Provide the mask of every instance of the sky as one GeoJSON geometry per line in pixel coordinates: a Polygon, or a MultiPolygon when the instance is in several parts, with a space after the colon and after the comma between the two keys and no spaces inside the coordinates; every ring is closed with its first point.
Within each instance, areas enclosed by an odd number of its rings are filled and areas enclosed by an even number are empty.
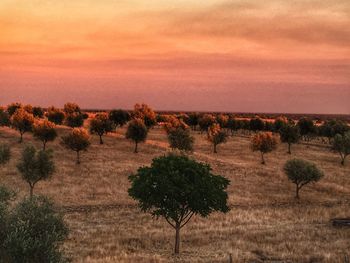
{"type": "Polygon", "coordinates": [[[256,112],[350,114],[350,0],[207,0],[98,0],[0,0],[0,106],[16,101],[44,106],[61,106],[68,101],[76,102],[84,108],[132,108],[135,103],[144,102],[159,110],[256,112]]]}

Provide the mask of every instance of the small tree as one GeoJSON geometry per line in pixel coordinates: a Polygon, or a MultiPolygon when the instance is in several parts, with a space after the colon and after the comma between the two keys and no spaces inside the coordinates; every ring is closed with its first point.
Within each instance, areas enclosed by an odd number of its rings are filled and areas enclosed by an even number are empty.
{"type": "Polygon", "coordinates": [[[77,113],[81,113],[81,110],[79,105],[75,103],[74,103],[69,102],[64,105],[64,111],[67,115],[77,113]]]}
{"type": "Polygon", "coordinates": [[[103,144],[102,136],[105,134],[114,130],[114,123],[109,119],[107,114],[105,113],[99,113],[91,120],[90,125],[90,131],[92,134],[96,134],[99,136],[100,140],[100,144],[103,144]]]}
{"type": "Polygon", "coordinates": [[[84,150],[85,152],[90,145],[90,137],[87,131],[83,128],[75,128],[67,135],[62,137],[62,139],[61,143],[65,148],[70,149],[76,152],[77,156],[76,163],[80,165],[80,152],[84,150]]]}
{"type": "Polygon", "coordinates": [[[52,159],[52,155],[50,151],[41,151],[43,150],[37,152],[33,146],[27,146],[23,151],[22,156],[20,161],[17,165],[17,168],[21,175],[23,179],[29,184],[30,190],[30,197],[32,197],[34,188],[36,184],[40,181],[49,179],[54,172],[55,171],[55,167],[54,163],[52,159]]]}
{"type": "Polygon", "coordinates": [[[265,127],[264,122],[260,117],[256,117],[251,119],[249,124],[250,128],[250,130],[255,132],[264,130],[265,127]]]}
{"type": "Polygon", "coordinates": [[[193,148],[194,138],[190,133],[190,129],[188,128],[177,127],[169,130],[168,135],[168,140],[171,148],[174,149],[178,149],[182,151],[189,151],[189,152],[193,151],[193,148]]]}
{"type": "Polygon", "coordinates": [[[157,124],[156,117],[156,113],[152,110],[154,109],[150,108],[147,104],[135,104],[134,108],[133,117],[135,119],[139,119],[143,120],[144,123],[148,129],[149,129],[155,125],[157,124]]]}
{"type": "Polygon", "coordinates": [[[204,114],[204,115],[200,117],[198,123],[200,128],[202,132],[204,131],[208,132],[209,127],[215,123],[216,121],[216,117],[211,114],[204,114]]]}
{"type": "Polygon", "coordinates": [[[139,168],[136,174],[130,176],[129,179],[132,185],[128,191],[130,196],[139,202],[139,205],[142,211],[149,212],[156,217],[162,217],[176,230],[175,243],[175,254],[178,254],[180,250],[180,230],[189,222],[193,215],[199,215],[206,218],[211,212],[220,211],[225,213],[229,211],[227,203],[228,196],[226,190],[229,184],[229,180],[221,176],[212,174],[209,164],[200,163],[183,155],[177,155],[171,154],[169,155],[153,159],[151,166],[139,168]]]}
{"type": "Polygon", "coordinates": [[[309,162],[304,160],[298,159],[292,159],[287,161],[284,167],[284,171],[287,175],[288,179],[296,185],[296,198],[299,199],[299,192],[302,187],[312,182],[316,182],[320,180],[324,175],[323,172],[318,169],[315,164],[309,162]]]}
{"type": "Polygon", "coordinates": [[[148,130],[146,126],[142,120],[140,119],[135,119],[131,121],[130,121],[128,125],[126,134],[126,138],[134,141],[135,142],[135,146],[134,153],[137,153],[138,151],[138,143],[143,142],[146,140],[148,132],[148,130]]]}
{"type": "Polygon", "coordinates": [[[35,106],[35,108],[34,106],[32,110],[33,112],[33,116],[38,118],[42,118],[44,115],[44,111],[41,107],[37,106],[35,106]]]}
{"type": "Polygon", "coordinates": [[[228,120],[227,124],[227,128],[231,131],[231,135],[233,135],[235,131],[239,130],[240,128],[240,123],[235,117],[231,115],[228,120]]]}
{"type": "Polygon", "coordinates": [[[73,112],[75,113],[66,114],[65,123],[67,126],[71,127],[71,128],[82,127],[84,123],[84,115],[82,113],[78,112],[73,112]]]}
{"type": "Polygon", "coordinates": [[[12,116],[18,109],[23,108],[23,105],[20,103],[12,103],[7,106],[7,111],[10,116],[12,116]]]}
{"type": "Polygon", "coordinates": [[[309,141],[311,137],[311,136],[315,135],[317,131],[316,132],[316,127],[314,123],[311,119],[305,117],[300,119],[297,124],[300,130],[300,135],[305,139],[303,140],[309,141]]]}
{"type": "Polygon", "coordinates": [[[46,116],[47,116],[48,120],[56,124],[56,125],[60,125],[62,124],[65,117],[65,113],[61,110],[52,106],[48,108],[46,116]]]}
{"type": "Polygon", "coordinates": [[[44,149],[45,151],[47,142],[56,140],[57,134],[55,127],[55,124],[47,120],[38,120],[34,123],[33,128],[33,136],[42,141],[43,145],[43,151],[44,149]]]}
{"type": "Polygon", "coordinates": [[[259,132],[252,137],[251,144],[251,149],[254,151],[260,151],[261,155],[261,164],[265,164],[264,154],[265,154],[274,150],[277,148],[278,140],[279,139],[270,132],[259,132]]]}
{"type": "Polygon", "coordinates": [[[6,255],[9,260],[4,262],[23,262],[27,263],[50,262],[61,263],[66,262],[60,249],[60,245],[68,236],[68,229],[61,214],[57,213],[52,202],[43,197],[34,197],[29,199],[26,199],[19,203],[12,213],[10,213],[8,224],[8,232],[5,239],[5,247],[6,255]]]}
{"type": "Polygon", "coordinates": [[[288,144],[288,154],[291,154],[291,145],[299,142],[300,136],[299,127],[294,125],[288,124],[283,126],[279,129],[279,131],[280,137],[282,142],[284,142],[288,144]]]}
{"type": "Polygon", "coordinates": [[[188,118],[186,122],[188,125],[192,127],[192,130],[196,130],[196,128],[198,124],[200,116],[198,113],[190,113],[188,116],[188,118]]]}
{"type": "Polygon", "coordinates": [[[120,109],[116,110],[113,110],[109,112],[109,120],[111,120],[117,128],[118,127],[123,127],[131,118],[131,117],[128,111],[120,109]]]}
{"type": "Polygon", "coordinates": [[[334,138],[334,139],[332,143],[332,149],[336,152],[338,152],[341,158],[341,164],[344,165],[345,165],[345,160],[348,155],[350,155],[350,131],[347,132],[343,134],[345,135],[337,134],[334,138]]]}
{"type": "Polygon", "coordinates": [[[23,108],[19,108],[12,116],[11,119],[11,123],[14,128],[19,131],[20,135],[20,139],[19,142],[22,143],[23,139],[23,134],[26,132],[32,131],[32,126],[34,122],[34,118],[33,115],[24,110],[23,108]]]}
{"type": "Polygon", "coordinates": [[[285,117],[281,117],[283,116],[276,118],[273,124],[274,128],[275,133],[276,132],[279,132],[280,129],[288,124],[288,119],[285,117]]]}
{"type": "Polygon", "coordinates": [[[0,147],[0,165],[2,165],[8,162],[9,162],[9,161],[11,157],[11,151],[9,146],[5,144],[1,144],[0,147]]]}
{"type": "Polygon", "coordinates": [[[222,128],[227,128],[228,120],[229,120],[229,116],[228,116],[224,114],[220,114],[216,116],[216,121],[220,126],[222,128]]]}
{"type": "Polygon", "coordinates": [[[10,124],[10,116],[6,110],[2,107],[0,107],[0,126],[9,126],[10,124]]]}
{"type": "Polygon", "coordinates": [[[227,141],[227,135],[221,128],[219,124],[214,124],[210,126],[208,130],[208,135],[207,137],[208,141],[212,143],[213,145],[213,152],[216,153],[217,153],[217,145],[224,143],[227,141]]]}

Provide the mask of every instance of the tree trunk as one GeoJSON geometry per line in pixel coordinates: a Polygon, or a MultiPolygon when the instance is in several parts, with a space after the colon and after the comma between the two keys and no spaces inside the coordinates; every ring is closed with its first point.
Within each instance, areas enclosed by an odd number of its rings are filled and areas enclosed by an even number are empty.
{"type": "Polygon", "coordinates": [[[344,167],[345,163],[345,157],[347,156],[343,155],[345,156],[341,156],[341,165],[343,165],[344,167]]]}
{"type": "Polygon", "coordinates": [[[298,199],[299,199],[299,191],[300,189],[298,184],[296,184],[296,194],[295,198],[298,199]]]}
{"type": "Polygon", "coordinates": [[[45,152],[46,148],[46,141],[43,141],[43,149],[45,152]]]}
{"type": "Polygon", "coordinates": [[[138,153],[138,142],[135,142],[135,144],[134,153],[138,153]]]}
{"type": "Polygon", "coordinates": [[[291,154],[291,145],[292,144],[288,143],[288,154],[291,154]]]}
{"type": "Polygon", "coordinates": [[[217,153],[217,146],[214,142],[214,153],[217,153]]]}
{"type": "Polygon", "coordinates": [[[179,254],[180,248],[180,223],[176,223],[176,227],[175,228],[176,232],[175,241],[175,248],[174,252],[175,254],[179,254]]]}
{"type": "Polygon", "coordinates": [[[265,153],[261,152],[261,164],[265,164],[264,154],[265,153]]]}
{"type": "Polygon", "coordinates": [[[33,187],[31,184],[30,186],[30,198],[34,197],[33,196],[34,184],[33,187]]]}
{"type": "Polygon", "coordinates": [[[22,143],[23,141],[23,134],[24,133],[20,132],[20,138],[19,143],[22,143]]]}
{"type": "Polygon", "coordinates": [[[80,164],[80,151],[77,151],[77,158],[76,163],[79,164],[80,164]]]}
{"type": "Polygon", "coordinates": [[[99,135],[100,139],[100,144],[103,144],[102,135],[99,135]]]}

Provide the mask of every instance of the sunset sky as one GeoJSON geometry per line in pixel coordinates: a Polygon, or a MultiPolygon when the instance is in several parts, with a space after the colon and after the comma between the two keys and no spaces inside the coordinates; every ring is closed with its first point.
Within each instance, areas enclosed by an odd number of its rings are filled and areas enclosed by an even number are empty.
{"type": "Polygon", "coordinates": [[[0,106],[16,101],[44,106],[61,106],[68,101],[78,102],[83,108],[130,108],[137,102],[144,102],[159,110],[189,110],[214,111],[320,113],[350,113],[350,0],[230,0],[194,1],[190,0],[44,0],[0,0],[0,106]]]}

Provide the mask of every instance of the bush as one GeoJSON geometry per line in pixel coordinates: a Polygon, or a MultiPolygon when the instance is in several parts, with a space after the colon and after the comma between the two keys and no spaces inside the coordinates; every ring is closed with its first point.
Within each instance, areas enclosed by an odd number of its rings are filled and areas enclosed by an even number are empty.
{"type": "Polygon", "coordinates": [[[256,134],[252,137],[251,144],[251,149],[254,151],[260,151],[261,155],[261,164],[265,164],[264,154],[265,154],[274,150],[277,148],[278,140],[279,139],[270,132],[261,132],[256,134]]]}
{"type": "Polygon", "coordinates": [[[8,230],[4,241],[6,257],[9,259],[8,262],[19,263],[29,263],[48,262],[55,263],[66,262],[60,250],[60,245],[68,236],[68,229],[63,219],[63,216],[57,213],[54,208],[53,203],[43,197],[34,197],[30,199],[26,199],[19,203],[9,216],[8,223],[8,230]]]}
{"type": "Polygon", "coordinates": [[[130,196],[139,202],[139,205],[142,211],[149,212],[156,217],[162,217],[176,230],[175,245],[175,254],[179,254],[180,242],[180,229],[185,226],[195,214],[206,217],[213,212],[218,211],[226,213],[229,209],[227,202],[228,196],[226,190],[229,184],[229,180],[219,175],[215,175],[211,173],[211,169],[208,164],[200,163],[183,155],[177,155],[171,154],[169,155],[153,159],[152,163],[150,167],[142,167],[138,169],[137,173],[130,176],[131,187],[128,191],[130,196]]]}
{"type": "Polygon", "coordinates": [[[127,128],[126,134],[126,138],[134,141],[135,143],[134,153],[137,153],[138,151],[138,143],[143,142],[146,140],[148,132],[148,130],[145,124],[144,124],[143,120],[139,119],[135,119],[131,121],[130,121],[127,128]]]}
{"type": "Polygon", "coordinates": [[[83,128],[75,128],[67,135],[62,137],[61,143],[65,148],[70,149],[76,152],[77,156],[76,163],[80,165],[80,152],[84,150],[85,152],[90,145],[90,137],[86,130],[83,128]]]}
{"type": "Polygon", "coordinates": [[[50,151],[43,151],[41,150],[37,152],[33,146],[28,146],[22,151],[22,156],[18,164],[17,163],[17,168],[21,175],[23,180],[27,182],[30,188],[30,197],[33,197],[33,191],[36,184],[40,181],[49,179],[54,172],[55,171],[55,167],[54,163],[52,159],[52,155],[50,151]]]}
{"type": "Polygon", "coordinates": [[[33,136],[42,141],[43,145],[43,151],[44,149],[45,151],[47,142],[56,140],[57,134],[55,127],[55,124],[47,120],[38,120],[34,123],[33,128],[33,136]]]}
{"type": "Polygon", "coordinates": [[[190,131],[189,128],[185,129],[181,127],[175,127],[177,128],[172,128],[168,133],[168,140],[171,148],[174,149],[178,149],[182,151],[189,151],[189,152],[193,151],[193,149],[194,137],[190,135],[190,131]]]}
{"type": "Polygon", "coordinates": [[[334,139],[332,143],[332,149],[336,152],[338,152],[341,158],[341,164],[344,165],[345,165],[345,160],[348,155],[350,155],[350,131],[347,132],[343,134],[345,135],[337,134],[334,138],[334,139]]]}
{"type": "Polygon", "coordinates": [[[3,144],[1,145],[0,146],[0,165],[4,164],[8,162],[9,162],[10,158],[11,158],[11,154],[10,147],[7,145],[3,144]]]}
{"type": "Polygon", "coordinates": [[[298,159],[293,159],[287,161],[284,167],[284,171],[287,175],[288,179],[296,185],[296,193],[295,197],[299,200],[299,192],[302,187],[312,182],[316,182],[320,180],[324,175],[323,172],[318,169],[315,164],[309,162],[304,160],[298,159]]]}

